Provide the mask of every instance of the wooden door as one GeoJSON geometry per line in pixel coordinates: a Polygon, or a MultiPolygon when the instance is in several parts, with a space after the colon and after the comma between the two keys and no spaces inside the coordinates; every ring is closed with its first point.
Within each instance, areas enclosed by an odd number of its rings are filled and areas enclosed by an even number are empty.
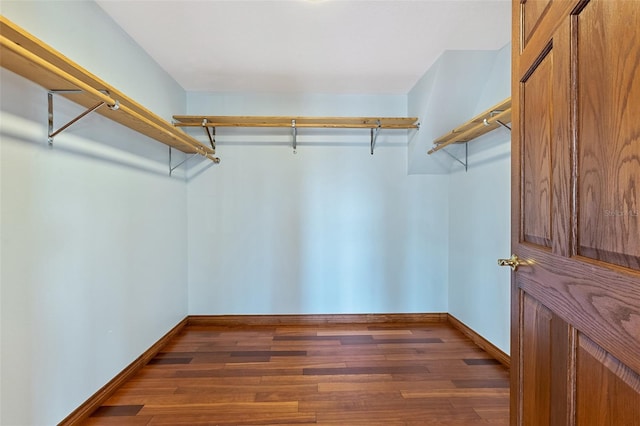
{"type": "Polygon", "coordinates": [[[556,425],[640,425],[640,0],[513,0],[512,250],[523,262],[512,275],[512,388],[511,425],[556,425]]]}

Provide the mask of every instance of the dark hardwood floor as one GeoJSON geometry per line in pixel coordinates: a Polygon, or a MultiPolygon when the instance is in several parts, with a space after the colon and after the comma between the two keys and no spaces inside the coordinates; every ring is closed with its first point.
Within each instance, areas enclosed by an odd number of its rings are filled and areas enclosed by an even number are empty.
{"type": "Polygon", "coordinates": [[[507,425],[509,416],[509,371],[446,322],[420,325],[397,324],[307,327],[291,326],[251,328],[187,326],[147,365],[131,380],[127,382],[87,420],[88,425],[388,425],[507,425]]]}

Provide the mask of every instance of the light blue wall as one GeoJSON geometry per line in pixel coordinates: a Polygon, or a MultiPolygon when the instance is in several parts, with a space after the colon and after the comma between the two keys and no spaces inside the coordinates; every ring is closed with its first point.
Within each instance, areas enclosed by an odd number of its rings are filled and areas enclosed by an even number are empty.
{"type": "MultiPolygon", "coordinates": [[[[494,139],[504,143],[479,153],[470,145],[469,172],[457,171],[452,173],[450,182],[449,285],[449,312],[506,353],[510,353],[510,269],[497,267],[497,259],[510,256],[510,151],[508,136],[492,135],[494,139]]],[[[473,144],[480,144],[486,141],[476,140],[473,144]]]]}
{"type": "MultiPolygon", "coordinates": [[[[499,128],[468,144],[469,153],[467,173],[459,164],[452,164],[449,206],[450,217],[449,228],[449,312],[505,352],[510,353],[510,269],[497,267],[497,259],[510,256],[510,132],[503,128],[499,128]]],[[[470,117],[477,115],[510,96],[510,43],[495,54],[493,65],[470,117]]]]}
{"type": "MultiPolygon", "coordinates": [[[[446,51],[417,83],[408,95],[408,114],[420,116],[422,125],[419,133],[409,139],[409,173],[424,174],[449,174],[447,207],[448,217],[448,304],[449,312],[505,352],[509,354],[510,306],[510,277],[508,271],[497,266],[497,258],[510,255],[510,133],[501,127],[469,143],[468,170],[441,150],[431,155],[426,154],[435,139],[510,96],[510,44],[497,51],[446,51]]],[[[454,144],[446,148],[451,154],[465,161],[465,144],[454,144]]]]}
{"type": "MultiPolygon", "coordinates": [[[[427,155],[427,151],[433,146],[433,140],[455,128],[475,115],[476,104],[491,73],[496,55],[496,51],[445,51],[431,68],[425,73],[408,94],[408,114],[420,118],[421,126],[420,131],[410,135],[408,158],[408,174],[448,174],[452,169],[453,161],[449,156],[442,152],[437,155],[427,155]]],[[[450,146],[446,149],[455,153],[460,147],[450,146]]]]}
{"type": "MultiPolygon", "coordinates": [[[[290,131],[286,129],[272,132],[220,129],[218,151],[223,163],[197,173],[188,184],[189,238],[189,313],[194,314],[298,314],[333,313],[445,312],[447,308],[447,176],[406,176],[406,132],[382,131],[373,157],[369,152],[369,130],[346,131],[337,129],[313,131],[299,130],[297,155],[292,153],[290,131]]],[[[189,114],[401,116],[406,114],[406,96],[348,96],[310,95],[302,96],[189,94],[188,99],[189,114]]]]}
{"type": "MultiPolygon", "coordinates": [[[[47,147],[46,128],[47,119],[46,90],[4,69],[0,70],[0,220],[1,378],[0,425],[50,425],[58,423],[187,315],[186,185],[183,178],[168,178],[166,147],[95,114],[87,117],[55,138],[53,150],[47,147]]],[[[9,2],[2,0],[2,14],[145,105],[164,116],[185,109],[185,95],[181,88],[156,66],[93,2],[77,1],[9,2]]],[[[56,99],[55,119],[57,127],[83,110],[63,99],[56,99]]]]}

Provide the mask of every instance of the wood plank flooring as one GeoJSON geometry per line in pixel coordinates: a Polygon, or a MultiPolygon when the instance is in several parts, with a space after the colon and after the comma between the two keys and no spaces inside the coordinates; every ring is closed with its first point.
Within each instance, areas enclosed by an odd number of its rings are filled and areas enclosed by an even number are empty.
{"type": "Polygon", "coordinates": [[[189,325],[131,380],[126,383],[87,420],[86,425],[385,425],[507,425],[509,416],[509,371],[458,331],[445,323],[396,325],[288,326],[251,328],[198,326],[189,325]]]}

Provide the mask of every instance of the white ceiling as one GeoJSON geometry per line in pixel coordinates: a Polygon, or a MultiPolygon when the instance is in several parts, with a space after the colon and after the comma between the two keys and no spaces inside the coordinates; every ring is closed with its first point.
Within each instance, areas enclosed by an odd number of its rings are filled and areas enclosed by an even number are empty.
{"type": "Polygon", "coordinates": [[[186,90],[190,91],[405,94],[445,50],[497,50],[509,42],[511,26],[511,2],[507,0],[328,0],[324,1],[286,0],[273,1],[213,0],[96,0],[99,5],[186,90]]]}

